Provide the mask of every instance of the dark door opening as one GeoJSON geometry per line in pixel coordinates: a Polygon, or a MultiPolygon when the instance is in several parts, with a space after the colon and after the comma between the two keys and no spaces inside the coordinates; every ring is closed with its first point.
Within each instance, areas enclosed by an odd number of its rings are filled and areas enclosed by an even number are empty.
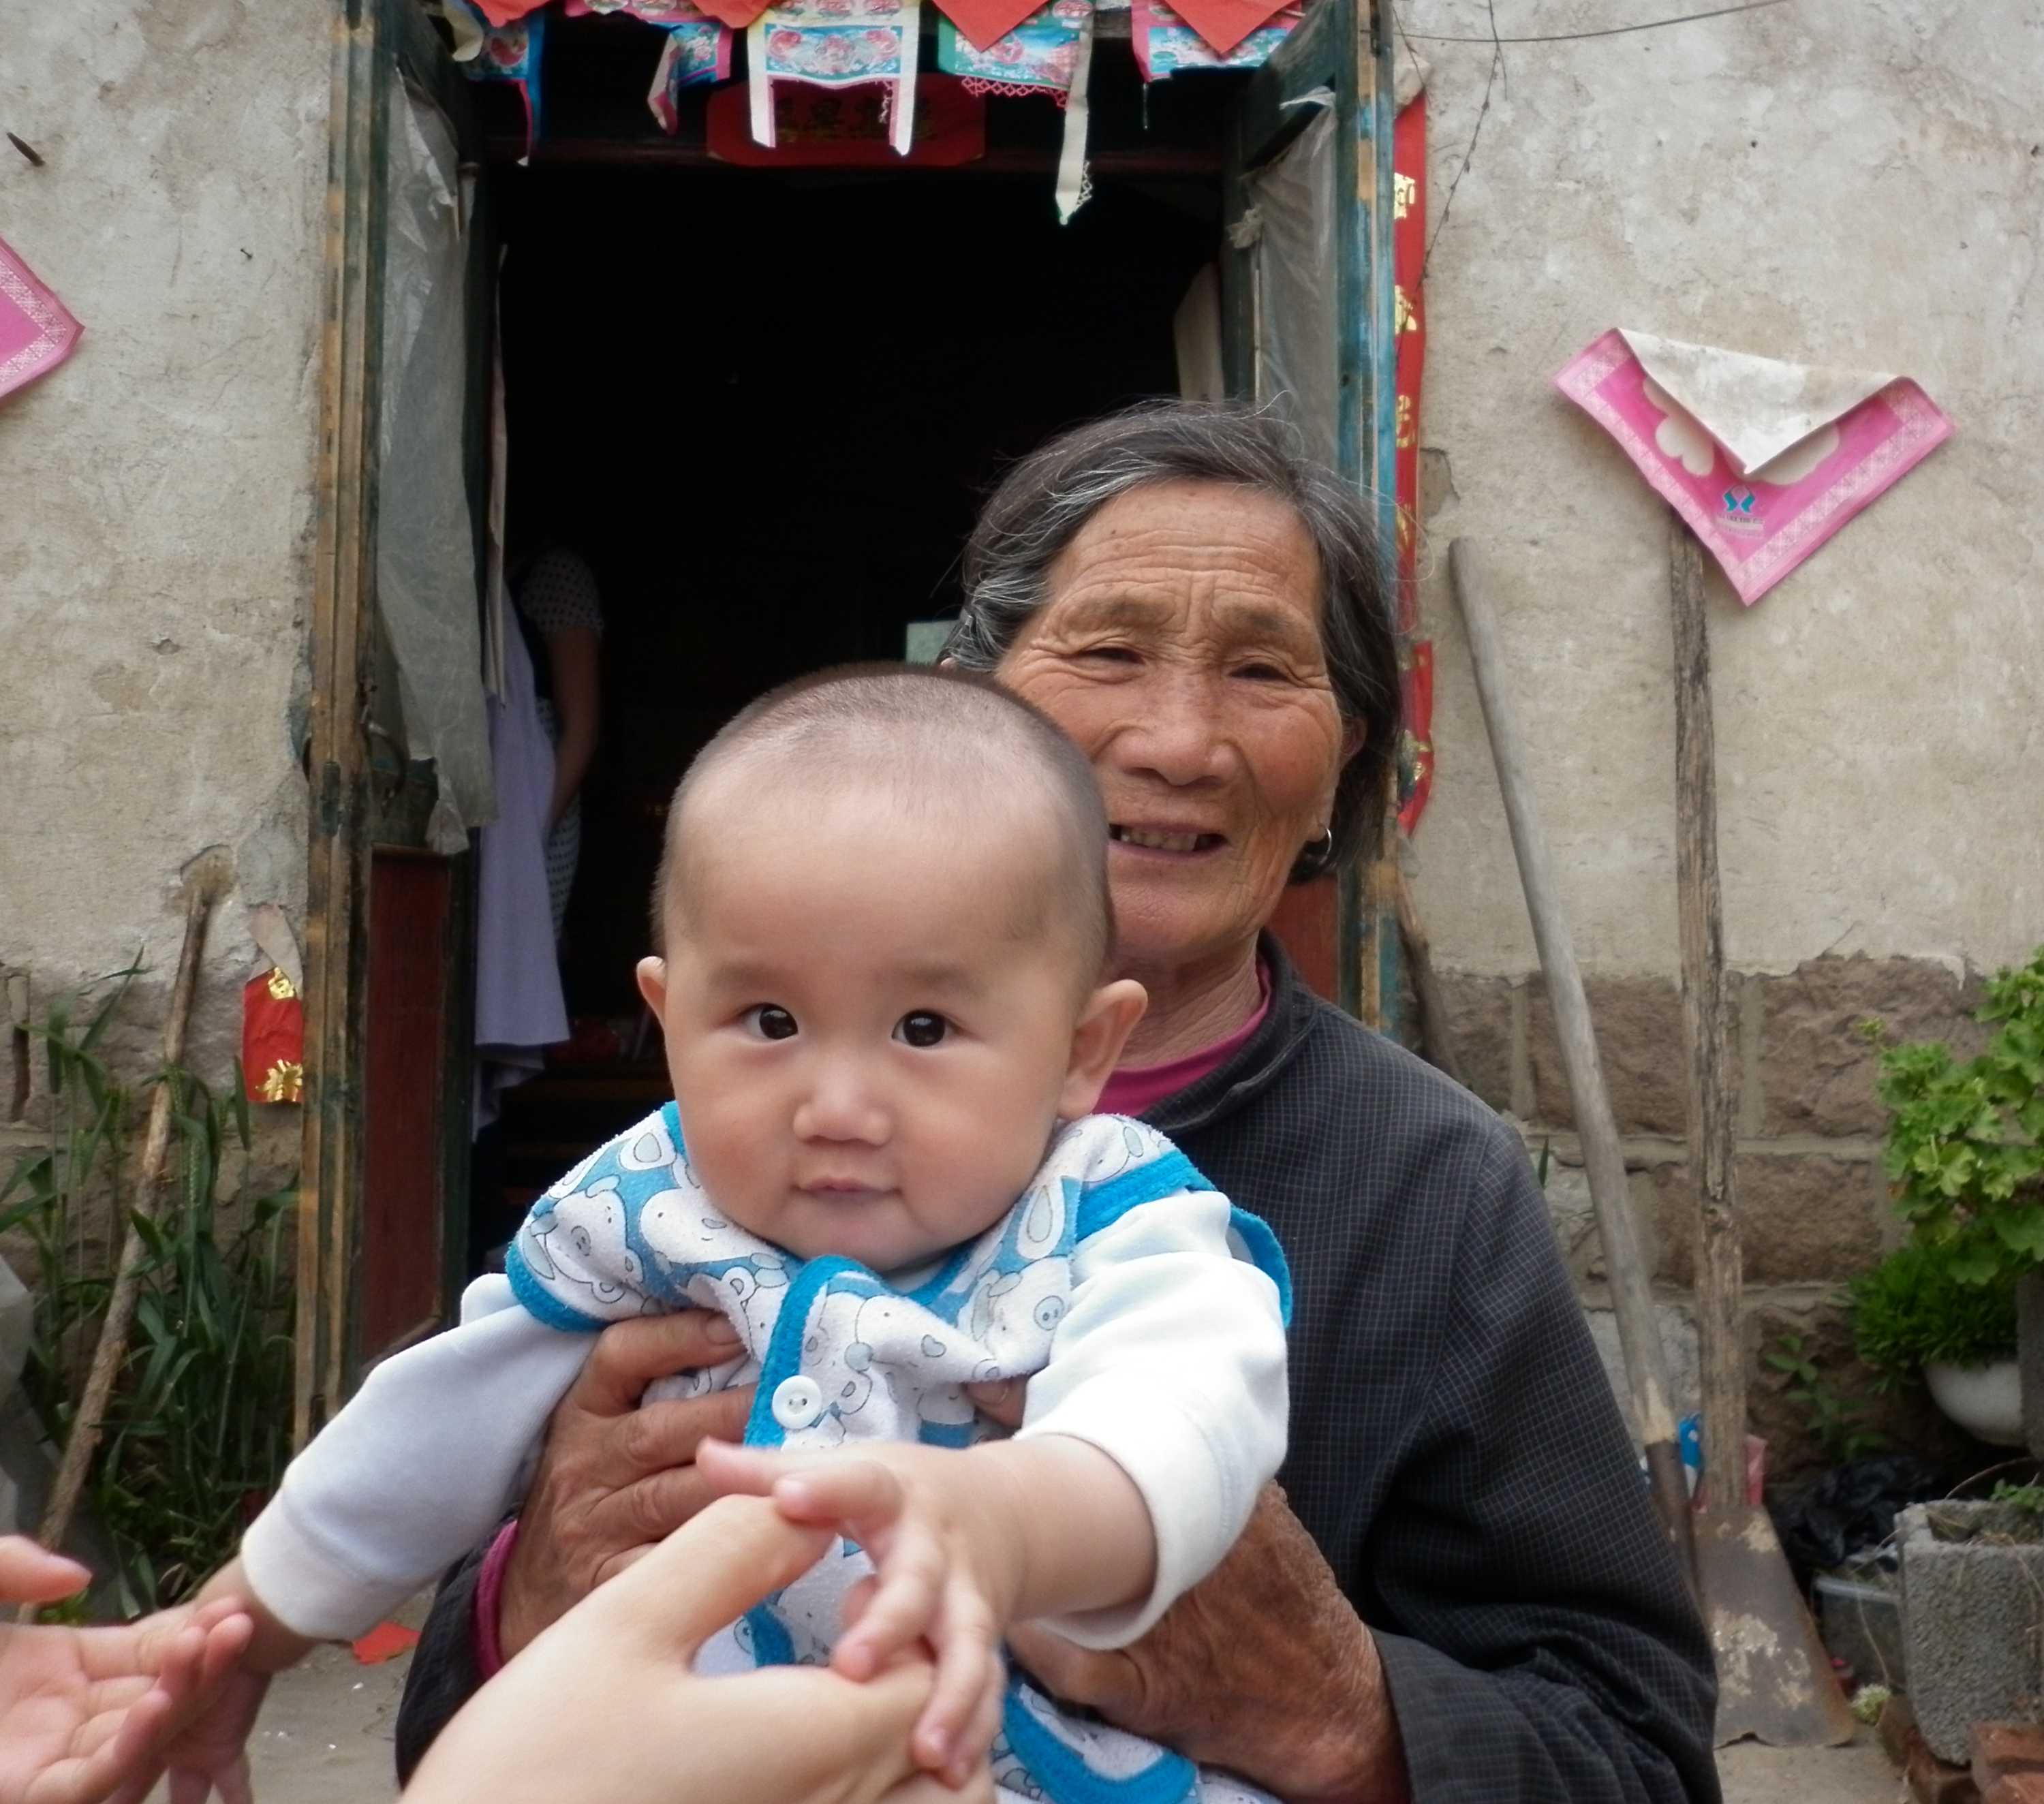
{"type": "Polygon", "coordinates": [[[580,553],[596,574],[605,618],[601,746],[582,793],[582,846],[561,948],[575,1051],[505,1096],[500,1141],[477,1162],[471,1253],[505,1238],[532,1196],[592,1147],[666,1098],[660,1046],[633,986],[667,800],[690,757],[731,714],[764,689],[810,669],[852,659],[901,658],[908,624],[956,612],[958,555],[979,502],[1007,463],[1062,428],[1135,399],[1178,393],[1173,315],[1220,238],[1218,190],[1211,181],[1106,181],[1071,226],[1058,226],[1042,175],[959,177],[567,168],[506,171],[498,198],[506,255],[501,293],[513,546],[556,541],[580,553]]]}

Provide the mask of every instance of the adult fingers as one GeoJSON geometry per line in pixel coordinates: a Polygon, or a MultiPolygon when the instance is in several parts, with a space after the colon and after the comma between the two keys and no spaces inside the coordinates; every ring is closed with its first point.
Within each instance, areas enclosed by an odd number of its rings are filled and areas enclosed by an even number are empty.
{"type": "Polygon", "coordinates": [[[612,1326],[599,1334],[589,1360],[567,1395],[567,1402],[574,1407],[595,1414],[618,1414],[637,1407],[646,1386],[656,1379],[722,1363],[735,1355],[740,1344],[737,1332],[724,1318],[712,1311],[686,1310],[665,1315],[635,1318],[612,1326]]]}
{"type": "Polygon", "coordinates": [[[43,1603],[56,1601],[75,1594],[90,1582],[90,1572],[83,1565],[63,1556],[48,1551],[25,1535],[0,1536],[0,1599],[8,1602],[43,1603]]]}
{"type": "Polygon", "coordinates": [[[655,1402],[632,1411],[617,1426],[617,1453],[624,1467],[620,1480],[682,1466],[693,1461],[705,1440],[737,1441],[743,1436],[751,1406],[753,1391],[750,1387],[685,1400],[655,1402]]]}
{"type": "Polygon", "coordinates": [[[1026,1380],[1013,1379],[966,1387],[966,1394],[980,1412],[1001,1425],[1012,1429],[1020,1426],[1026,1407],[1026,1380]]]}
{"type": "Polygon", "coordinates": [[[606,1631],[635,1630],[690,1659],[705,1641],[769,1594],[790,1583],[816,1561],[829,1541],[826,1533],[787,1523],[771,1505],[755,1499],[732,1498],[712,1503],[620,1579],[598,1593],[606,1631]]]}

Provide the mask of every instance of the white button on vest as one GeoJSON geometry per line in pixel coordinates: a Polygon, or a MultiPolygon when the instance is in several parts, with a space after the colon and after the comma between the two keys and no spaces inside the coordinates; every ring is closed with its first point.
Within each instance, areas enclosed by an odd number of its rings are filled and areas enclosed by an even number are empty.
{"type": "Polygon", "coordinates": [[[778,1385],[773,1394],[771,1409],[776,1421],[786,1430],[791,1431],[804,1429],[815,1422],[822,1413],[824,1402],[820,1386],[811,1378],[798,1376],[789,1378],[778,1385]]]}

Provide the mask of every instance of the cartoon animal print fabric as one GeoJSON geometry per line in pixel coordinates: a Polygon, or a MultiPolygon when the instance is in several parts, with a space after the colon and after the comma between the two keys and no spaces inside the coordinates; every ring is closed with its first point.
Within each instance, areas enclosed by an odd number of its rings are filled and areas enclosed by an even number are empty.
{"type": "MultiPolygon", "coordinates": [[[[744,1353],[724,1366],[667,1382],[667,1395],[757,1383],[747,1442],[795,1450],[900,1439],[962,1447],[987,1430],[964,1393],[968,1384],[1043,1373],[1097,1237],[1144,1232],[1143,1215],[1221,1201],[1185,1156],[1150,1127],[1122,1117],[1093,1117],[1062,1129],[1028,1190],[1008,1215],[973,1242],[916,1270],[884,1278],[843,1258],[798,1259],[766,1244],[721,1216],[690,1169],[671,1104],[583,1161],[535,1207],[506,1259],[513,1291],[534,1316],[567,1330],[684,1306],[715,1308],[738,1329],[744,1353]]],[[[1066,1714],[1024,1679],[1012,1679],[994,1768],[1004,1792],[1052,1804],[1081,1804],[1139,1796],[1147,1804],[1235,1804],[1261,1795],[1143,1740],[1066,1714]]],[[[845,1544],[707,1648],[698,1663],[706,1672],[828,1660],[847,1591],[871,1569],[863,1553],[845,1544]]],[[[1228,1249],[1270,1276],[1286,1309],[1289,1281],[1274,1236],[1255,1217],[1228,1211],[1228,1249]]]]}

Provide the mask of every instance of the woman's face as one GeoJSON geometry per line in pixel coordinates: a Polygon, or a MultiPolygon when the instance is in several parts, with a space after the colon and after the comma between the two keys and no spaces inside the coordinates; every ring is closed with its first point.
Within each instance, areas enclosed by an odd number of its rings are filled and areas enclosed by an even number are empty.
{"type": "Polygon", "coordinates": [[[1279,499],[1228,484],[1176,480],[1130,490],[1097,511],[1050,568],[1047,602],[1023,629],[997,671],[1003,684],[1043,710],[1077,741],[1093,763],[1111,821],[1110,873],[1124,968],[1161,972],[1245,953],[1276,906],[1297,856],[1326,831],[1341,764],[1361,746],[1346,740],[1321,643],[1317,552],[1295,512],[1279,499]]]}

